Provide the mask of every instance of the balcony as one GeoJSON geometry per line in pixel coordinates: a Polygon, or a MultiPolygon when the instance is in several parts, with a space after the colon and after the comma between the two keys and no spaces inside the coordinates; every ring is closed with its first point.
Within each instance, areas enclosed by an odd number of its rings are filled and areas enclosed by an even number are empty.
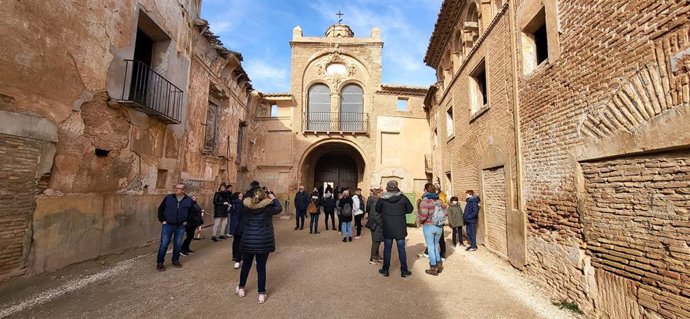
{"type": "Polygon", "coordinates": [[[368,113],[324,112],[310,112],[303,115],[304,132],[349,133],[368,133],[369,116],[368,113]]]}
{"type": "Polygon", "coordinates": [[[425,173],[429,174],[433,173],[433,168],[432,155],[430,154],[425,154],[425,173]]]}
{"type": "Polygon", "coordinates": [[[180,124],[181,110],[184,92],[162,76],[153,70],[146,64],[142,62],[134,60],[125,60],[125,73],[122,94],[119,102],[134,108],[158,119],[167,124],[180,124]]]}

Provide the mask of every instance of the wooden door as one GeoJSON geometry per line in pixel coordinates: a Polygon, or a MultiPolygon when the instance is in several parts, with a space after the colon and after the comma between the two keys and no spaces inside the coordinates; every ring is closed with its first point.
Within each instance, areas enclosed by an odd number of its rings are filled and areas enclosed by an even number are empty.
{"type": "Polygon", "coordinates": [[[330,182],[337,186],[343,187],[346,186],[354,190],[357,186],[358,178],[357,168],[356,164],[352,158],[346,155],[326,155],[319,159],[315,167],[314,178],[314,185],[310,186],[321,186],[325,182],[330,182]]]}

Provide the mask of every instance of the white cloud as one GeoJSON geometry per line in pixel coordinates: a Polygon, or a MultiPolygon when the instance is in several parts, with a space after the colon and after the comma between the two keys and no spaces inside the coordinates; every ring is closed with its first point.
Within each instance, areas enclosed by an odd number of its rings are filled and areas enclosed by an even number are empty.
{"type": "Polygon", "coordinates": [[[285,88],[289,88],[289,83],[288,79],[289,73],[287,67],[277,67],[271,64],[271,62],[264,60],[253,60],[249,61],[246,61],[243,65],[249,76],[252,81],[253,86],[257,89],[263,92],[279,92],[285,90],[285,88]]]}

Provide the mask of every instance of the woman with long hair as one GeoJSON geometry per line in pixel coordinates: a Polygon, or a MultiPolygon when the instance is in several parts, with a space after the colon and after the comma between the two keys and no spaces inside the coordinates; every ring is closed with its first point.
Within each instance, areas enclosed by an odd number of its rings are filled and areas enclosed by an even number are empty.
{"type": "Polygon", "coordinates": [[[271,191],[265,191],[257,187],[252,193],[252,196],[244,198],[243,203],[245,207],[242,221],[243,233],[241,238],[240,247],[242,254],[242,264],[239,284],[235,290],[236,294],[240,297],[245,297],[245,287],[249,273],[251,269],[253,261],[256,258],[258,282],[259,303],[263,303],[267,300],[266,285],[266,266],[268,257],[270,253],[276,251],[274,230],[272,222],[273,215],[279,214],[282,210],[280,203],[271,191]]]}

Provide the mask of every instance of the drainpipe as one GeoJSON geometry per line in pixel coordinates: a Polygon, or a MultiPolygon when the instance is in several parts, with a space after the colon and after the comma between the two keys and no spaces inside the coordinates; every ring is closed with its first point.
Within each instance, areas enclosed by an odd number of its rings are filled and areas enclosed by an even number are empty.
{"type": "Polygon", "coordinates": [[[515,147],[516,181],[516,195],[518,198],[517,205],[518,212],[523,216],[524,230],[524,237],[522,238],[524,247],[524,255],[525,264],[523,267],[527,264],[527,246],[526,242],[527,232],[527,218],[524,209],[522,194],[523,173],[521,145],[520,116],[520,104],[519,97],[518,80],[521,75],[517,66],[518,57],[517,36],[518,29],[515,14],[516,13],[515,0],[510,0],[508,3],[508,15],[510,20],[511,46],[512,52],[511,59],[513,74],[513,92],[514,96],[513,100],[514,128],[515,147]]]}

